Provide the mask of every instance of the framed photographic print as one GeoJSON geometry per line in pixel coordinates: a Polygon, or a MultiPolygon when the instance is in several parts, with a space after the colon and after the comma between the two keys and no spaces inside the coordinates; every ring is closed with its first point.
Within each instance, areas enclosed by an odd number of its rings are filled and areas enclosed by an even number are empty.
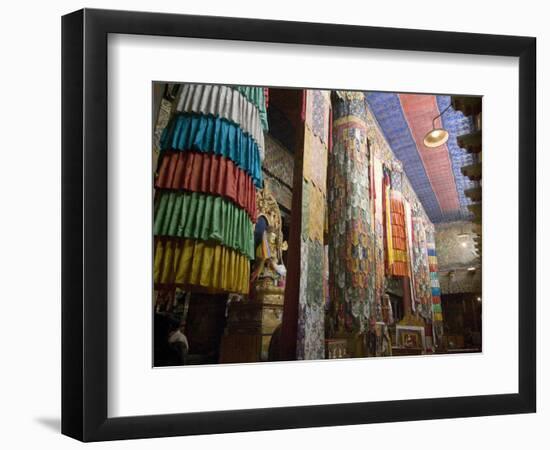
{"type": "Polygon", "coordinates": [[[62,433],[84,441],[108,440],[535,412],[536,400],[535,296],[536,38],[322,24],[84,9],[62,17],[62,174],[63,178],[62,257],[62,433]]]}

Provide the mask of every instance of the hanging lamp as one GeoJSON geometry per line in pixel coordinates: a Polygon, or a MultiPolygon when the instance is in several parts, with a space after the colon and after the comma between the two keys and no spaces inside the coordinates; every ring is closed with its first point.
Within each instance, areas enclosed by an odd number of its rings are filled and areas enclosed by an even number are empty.
{"type": "Polygon", "coordinates": [[[449,135],[448,131],[443,128],[436,128],[435,121],[440,117],[451,107],[451,102],[441,113],[432,120],[432,130],[427,133],[424,137],[423,142],[426,147],[431,148],[436,148],[443,145],[448,141],[449,135]]]}

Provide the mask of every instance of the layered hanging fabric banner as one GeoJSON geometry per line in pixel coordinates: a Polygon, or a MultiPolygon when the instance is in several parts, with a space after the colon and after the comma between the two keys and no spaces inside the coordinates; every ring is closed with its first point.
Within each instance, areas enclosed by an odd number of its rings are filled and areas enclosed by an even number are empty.
{"type": "Polygon", "coordinates": [[[394,255],[393,250],[392,225],[391,216],[391,183],[389,173],[386,169],[383,168],[383,183],[382,187],[383,203],[383,217],[385,252],[385,264],[388,275],[391,275],[391,271],[393,266],[393,259],[394,255]]]}
{"type": "Polygon", "coordinates": [[[155,251],[154,268],[154,276],[155,282],[158,286],[169,285],[178,286],[185,290],[195,289],[210,293],[222,293],[227,292],[247,294],[249,290],[250,262],[248,257],[230,248],[214,243],[191,239],[162,239],[157,239],[155,251]]]}
{"type": "Polygon", "coordinates": [[[222,197],[203,194],[196,192],[170,192],[160,192],[154,219],[154,235],[159,236],[166,236],[198,239],[206,241],[215,241],[225,246],[230,247],[249,257],[249,259],[254,259],[254,252],[253,225],[245,210],[241,209],[222,197]]]}
{"type": "Polygon", "coordinates": [[[262,173],[261,166],[262,160],[259,149],[258,144],[237,125],[218,117],[184,113],[174,116],[162,134],[160,142],[161,153],[169,150],[176,151],[192,151],[219,155],[232,161],[251,176],[257,188],[262,188],[262,173]]]}
{"type": "Polygon", "coordinates": [[[438,273],[438,266],[435,242],[435,234],[433,228],[426,230],[427,250],[430,274],[430,278],[432,301],[432,317],[434,324],[434,337],[437,337],[435,332],[439,330],[437,338],[438,336],[440,338],[443,332],[441,326],[443,319],[441,303],[441,292],[438,273]]]}
{"type": "Polygon", "coordinates": [[[216,117],[224,119],[239,126],[245,134],[251,136],[258,146],[261,158],[263,161],[264,149],[264,138],[262,122],[258,106],[251,102],[242,94],[237,90],[226,86],[218,85],[184,84],[175,109],[179,112],[195,113],[200,115],[216,117]]]}
{"type": "Polygon", "coordinates": [[[428,246],[428,256],[430,261],[430,269],[431,287],[433,310],[432,308],[434,321],[443,321],[441,306],[441,292],[437,269],[437,259],[435,247],[428,246]]]}
{"type": "Polygon", "coordinates": [[[388,248],[388,273],[393,276],[400,276],[405,277],[409,276],[408,254],[404,204],[401,193],[392,188],[388,195],[389,199],[389,208],[386,208],[386,214],[389,215],[388,221],[390,230],[387,234],[388,248]]]}
{"type": "Polygon", "coordinates": [[[166,152],[163,157],[156,181],[156,189],[182,190],[205,193],[225,197],[241,208],[245,209],[252,221],[256,222],[256,190],[252,178],[239,168],[229,159],[209,153],[181,152],[166,152]]]}
{"type": "Polygon", "coordinates": [[[230,86],[242,94],[252,103],[257,107],[260,117],[261,124],[264,131],[268,131],[267,107],[267,103],[266,94],[267,88],[260,87],[244,86],[230,86]]]}
{"type": "Polygon", "coordinates": [[[264,90],[260,88],[235,86],[231,87],[223,86],[187,84],[182,86],[176,105],[176,113],[163,131],[160,141],[161,154],[159,168],[155,182],[156,191],[154,224],[155,244],[154,279],[156,287],[179,286],[184,289],[212,293],[229,293],[248,294],[250,282],[250,261],[255,258],[254,237],[254,223],[256,219],[256,189],[263,186],[261,163],[263,159],[264,139],[263,130],[268,128],[264,90]]]}

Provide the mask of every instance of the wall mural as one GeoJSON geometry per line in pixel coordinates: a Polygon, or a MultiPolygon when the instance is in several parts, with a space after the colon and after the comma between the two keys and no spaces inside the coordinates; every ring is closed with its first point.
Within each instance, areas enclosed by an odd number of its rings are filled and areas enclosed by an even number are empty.
{"type": "Polygon", "coordinates": [[[476,235],[474,231],[477,226],[471,222],[459,221],[457,222],[435,224],[436,231],[435,235],[441,288],[443,294],[466,292],[476,293],[481,292],[481,270],[480,259],[476,251],[474,239],[476,235]]]}
{"type": "Polygon", "coordinates": [[[444,223],[436,225],[436,244],[438,255],[438,260],[440,271],[444,270],[469,267],[479,263],[479,259],[475,249],[473,226],[472,222],[466,222],[460,221],[458,222],[444,223]]]}

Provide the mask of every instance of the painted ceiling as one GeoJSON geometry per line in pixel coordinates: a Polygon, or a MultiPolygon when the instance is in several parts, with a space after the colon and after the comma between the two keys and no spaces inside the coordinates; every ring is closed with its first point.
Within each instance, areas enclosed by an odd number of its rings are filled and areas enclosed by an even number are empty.
{"type": "Polygon", "coordinates": [[[472,201],[464,195],[464,190],[474,187],[474,183],[461,174],[461,167],[474,162],[472,156],[458,146],[456,137],[473,131],[473,120],[450,107],[436,122],[436,127],[441,127],[449,131],[449,141],[444,145],[435,149],[424,147],[423,136],[431,130],[433,118],[439,115],[451,102],[450,96],[384,93],[367,93],[367,101],[396,157],[402,161],[406,174],[432,222],[437,223],[471,219],[471,214],[467,208],[472,201]]]}

